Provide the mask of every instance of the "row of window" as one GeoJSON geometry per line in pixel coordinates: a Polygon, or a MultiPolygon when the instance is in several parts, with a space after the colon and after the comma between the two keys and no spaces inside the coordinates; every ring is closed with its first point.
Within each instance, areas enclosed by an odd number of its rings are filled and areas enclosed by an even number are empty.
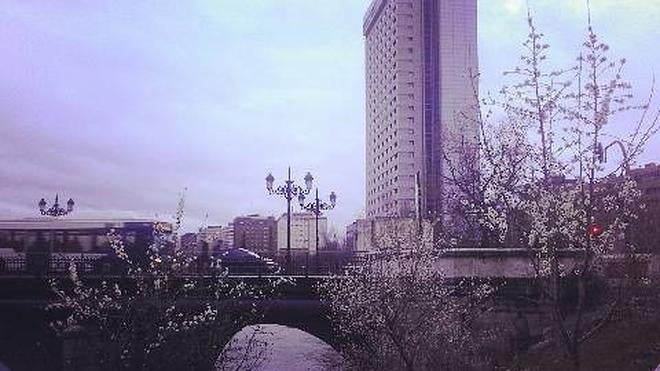
{"type": "MultiPolygon", "coordinates": [[[[0,231],[0,248],[7,248],[12,249],[17,252],[24,252],[30,249],[47,249],[53,252],[85,252],[106,253],[112,250],[110,246],[106,231],[99,232],[91,231],[67,232],[69,231],[29,231],[20,230],[16,231],[0,231]]],[[[135,232],[126,232],[121,234],[126,244],[133,244],[141,237],[135,232]]],[[[150,236],[142,236],[144,243],[147,243],[150,236]]]]}
{"type": "MultiPolygon", "coordinates": [[[[397,33],[409,43],[413,43],[413,1],[391,1],[386,8],[375,26],[373,38],[368,38],[367,47],[367,88],[370,129],[370,148],[374,156],[372,162],[374,169],[369,179],[368,216],[394,211],[398,204],[397,200],[390,200],[400,192],[396,185],[399,180],[399,164],[392,165],[392,162],[398,162],[399,154],[404,158],[411,159],[415,156],[413,152],[400,150],[400,144],[405,143],[414,148],[414,140],[400,136],[415,133],[413,128],[399,128],[396,117],[398,107],[407,107],[409,112],[414,112],[414,106],[405,101],[406,97],[411,104],[415,95],[410,91],[416,87],[413,81],[400,81],[396,84],[402,73],[406,73],[410,80],[414,80],[415,74],[412,68],[414,48],[409,44],[397,49],[397,33]],[[398,95],[404,98],[404,104],[397,106],[398,95]],[[397,92],[397,87],[409,89],[403,93],[397,92]],[[397,24],[399,16],[403,24],[397,24]],[[381,118],[386,114],[387,120],[381,118]]],[[[414,126],[414,117],[407,117],[405,125],[414,126]]],[[[414,164],[400,164],[406,168],[414,167],[414,164]]]]}

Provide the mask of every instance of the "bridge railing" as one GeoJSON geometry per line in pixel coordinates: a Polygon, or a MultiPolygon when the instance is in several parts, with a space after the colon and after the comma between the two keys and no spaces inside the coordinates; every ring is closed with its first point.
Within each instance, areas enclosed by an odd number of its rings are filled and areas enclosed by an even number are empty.
{"type": "Polygon", "coordinates": [[[73,261],[79,273],[84,274],[95,272],[95,265],[98,259],[94,257],[78,256],[73,257],[71,256],[52,256],[48,257],[44,256],[29,257],[23,256],[4,256],[0,258],[0,275],[61,275],[68,274],[69,268],[73,261]]]}
{"type": "MultiPolygon", "coordinates": [[[[126,273],[126,269],[118,265],[116,260],[103,260],[96,257],[79,256],[0,256],[0,276],[60,276],[68,274],[70,265],[74,264],[79,275],[122,275],[126,273]]],[[[344,274],[347,264],[343,263],[321,264],[315,265],[294,264],[290,270],[285,270],[282,266],[253,263],[233,263],[222,265],[198,265],[194,264],[180,271],[182,275],[201,276],[207,276],[227,274],[231,276],[272,276],[276,275],[297,276],[323,276],[344,274]]]]}

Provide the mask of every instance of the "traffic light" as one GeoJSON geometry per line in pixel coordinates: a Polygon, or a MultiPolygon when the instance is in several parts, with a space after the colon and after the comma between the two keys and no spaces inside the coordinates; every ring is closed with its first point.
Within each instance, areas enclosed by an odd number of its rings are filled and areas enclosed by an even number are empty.
{"type": "Polygon", "coordinates": [[[601,225],[597,223],[593,223],[589,225],[587,229],[587,233],[588,237],[593,238],[600,236],[604,231],[604,227],[601,225]]]}

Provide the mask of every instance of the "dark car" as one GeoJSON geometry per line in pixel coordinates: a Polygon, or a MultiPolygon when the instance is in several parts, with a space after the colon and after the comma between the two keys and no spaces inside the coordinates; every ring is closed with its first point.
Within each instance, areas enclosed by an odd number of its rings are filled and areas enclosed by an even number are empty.
{"type": "Polygon", "coordinates": [[[234,248],[226,251],[220,255],[221,266],[229,271],[229,274],[277,274],[280,270],[279,265],[270,259],[262,257],[254,252],[241,248],[234,248]]]}

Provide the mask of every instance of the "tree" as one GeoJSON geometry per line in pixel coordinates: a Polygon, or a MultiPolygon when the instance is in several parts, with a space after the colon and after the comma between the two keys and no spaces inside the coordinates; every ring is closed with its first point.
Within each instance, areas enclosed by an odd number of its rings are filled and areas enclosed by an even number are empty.
{"type": "MultiPolygon", "coordinates": [[[[498,98],[481,98],[479,112],[486,112],[477,119],[482,134],[478,144],[479,170],[468,172],[454,164],[448,177],[462,192],[457,195],[466,210],[476,210],[482,233],[497,237],[500,245],[511,244],[526,247],[535,270],[541,301],[549,310],[557,338],[577,371],[581,368],[581,346],[619,314],[626,302],[623,287],[609,289],[614,294],[595,310],[589,311],[589,299],[595,295],[593,279],[602,276],[599,269],[605,259],[617,251],[634,259],[636,247],[627,236],[630,224],[634,222],[640,209],[640,193],[627,171],[641,153],[648,141],[658,131],[660,111],[650,111],[653,90],[647,101],[640,105],[631,104],[631,86],[622,76],[626,59],[613,60],[608,46],[600,40],[590,24],[576,65],[558,71],[548,70],[547,61],[550,46],[528,16],[529,32],[519,66],[504,74],[513,79],[512,83],[503,87],[498,98]],[[618,145],[624,157],[618,162],[605,164],[606,150],[613,145],[618,145]],[[593,233],[595,224],[602,227],[602,233],[593,233]],[[575,298],[570,304],[566,302],[567,295],[575,298]],[[636,112],[639,116],[626,126],[636,112]]],[[[618,282],[627,285],[636,283],[635,277],[618,282]]]]}
{"type": "Polygon", "coordinates": [[[475,369],[487,363],[487,357],[483,352],[483,343],[490,334],[477,328],[476,321],[487,308],[486,302],[492,291],[492,286],[470,282],[449,282],[434,265],[439,253],[434,247],[432,228],[428,225],[420,230],[418,224],[411,220],[398,220],[390,222],[381,235],[376,237],[378,254],[366,264],[360,265],[341,276],[327,282],[323,287],[323,292],[331,307],[331,316],[350,367],[362,370],[442,370],[475,369]]]}
{"type": "MultiPolygon", "coordinates": [[[[52,280],[50,285],[58,300],[48,308],[66,319],[53,322],[52,326],[57,333],[66,337],[75,329],[84,329],[88,347],[83,352],[87,364],[93,364],[100,369],[115,370],[202,369],[223,368],[222,361],[233,362],[220,354],[231,335],[246,324],[258,318],[259,313],[253,305],[246,311],[232,306],[239,299],[258,299],[273,294],[280,282],[258,286],[228,280],[225,272],[211,277],[189,275],[195,271],[195,260],[181,249],[178,233],[183,216],[183,197],[179,204],[171,234],[167,224],[156,224],[153,243],[146,250],[146,264],[139,264],[131,260],[124,244],[124,237],[112,230],[108,236],[113,251],[126,265],[128,270],[126,276],[94,282],[79,276],[74,263],[70,267],[69,282],[52,280]]],[[[250,341],[245,353],[258,354],[253,347],[264,345],[250,341]]],[[[238,367],[247,367],[244,361],[238,367]]]]}

